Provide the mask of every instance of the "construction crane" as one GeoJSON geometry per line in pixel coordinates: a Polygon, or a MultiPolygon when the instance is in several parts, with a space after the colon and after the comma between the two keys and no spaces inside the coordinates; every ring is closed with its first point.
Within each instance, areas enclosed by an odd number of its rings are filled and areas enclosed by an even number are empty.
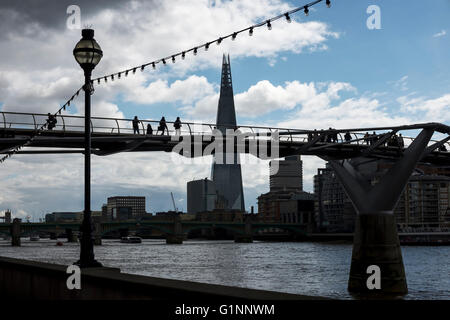
{"type": "Polygon", "coordinates": [[[172,200],[175,213],[178,213],[178,209],[175,204],[173,193],[171,191],[171,196],[172,200]]]}

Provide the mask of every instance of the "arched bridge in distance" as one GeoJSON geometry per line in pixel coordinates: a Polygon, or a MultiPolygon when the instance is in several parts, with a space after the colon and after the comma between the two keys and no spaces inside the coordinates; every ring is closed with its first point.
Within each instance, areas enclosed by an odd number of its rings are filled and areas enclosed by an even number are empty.
{"type": "MultiPolygon", "coordinates": [[[[260,230],[275,228],[285,231],[298,238],[305,236],[307,231],[307,225],[302,223],[272,223],[253,221],[249,219],[245,221],[206,221],[182,220],[176,217],[169,219],[157,220],[123,221],[101,222],[95,224],[95,230],[94,235],[99,238],[111,232],[124,230],[131,231],[141,231],[151,229],[161,232],[166,238],[167,243],[182,243],[183,241],[191,231],[209,229],[222,229],[230,231],[235,235],[235,242],[246,242],[251,241],[252,237],[257,235],[260,230]]],[[[19,236],[23,237],[39,233],[58,234],[66,233],[69,241],[73,241],[71,235],[75,236],[80,230],[80,223],[72,222],[28,223],[17,222],[18,226],[19,236]]],[[[11,224],[0,223],[0,234],[7,236],[13,236],[12,232],[11,224]]]]}
{"type": "MultiPolygon", "coordinates": [[[[309,130],[247,126],[230,126],[218,129],[215,124],[184,123],[179,137],[171,130],[166,134],[160,135],[157,121],[141,120],[139,134],[133,134],[132,119],[92,117],[92,153],[102,156],[123,152],[165,151],[178,153],[186,157],[196,157],[214,153],[217,149],[211,146],[232,145],[225,152],[249,153],[262,159],[271,159],[294,155],[314,155],[328,161],[339,179],[357,212],[348,288],[350,292],[370,294],[366,282],[368,266],[377,265],[381,271],[381,284],[383,293],[401,295],[408,291],[396,223],[393,211],[404,188],[418,163],[424,163],[439,166],[450,166],[450,126],[438,123],[429,123],[367,128],[355,128],[320,130],[309,130]],[[383,160],[391,163],[381,175],[375,172],[373,164],[383,160]],[[233,129],[231,135],[217,135],[225,129],[233,129]],[[147,134],[147,124],[153,127],[153,134],[147,134]],[[412,137],[398,137],[408,131],[412,137]]],[[[46,122],[46,114],[0,112],[0,153],[36,154],[41,153],[83,153],[84,141],[84,117],[68,115],[58,115],[55,130],[39,131],[40,125],[46,122]],[[25,144],[27,151],[19,148],[25,144]]],[[[183,232],[183,222],[172,221],[174,239],[168,241],[178,242],[177,236],[183,232]]],[[[252,234],[253,225],[246,221],[239,228],[247,235],[252,234]]],[[[167,125],[172,129],[172,122],[167,125]]]]}

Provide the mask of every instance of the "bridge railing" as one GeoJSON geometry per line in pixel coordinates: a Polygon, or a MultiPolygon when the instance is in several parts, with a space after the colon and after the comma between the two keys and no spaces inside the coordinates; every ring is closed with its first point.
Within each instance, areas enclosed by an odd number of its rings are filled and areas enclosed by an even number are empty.
{"type": "MultiPolygon", "coordinates": [[[[183,136],[193,136],[197,135],[208,136],[213,135],[213,130],[217,129],[221,130],[227,128],[231,128],[238,129],[241,133],[249,135],[247,139],[277,139],[281,142],[307,142],[313,140],[318,136],[317,143],[322,144],[330,143],[351,144],[371,144],[373,132],[369,134],[369,139],[365,136],[367,130],[376,129],[377,139],[381,138],[382,134],[389,132],[391,128],[342,129],[310,130],[305,130],[285,128],[277,128],[262,126],[251,126],[241,125],[237,126],[229,125],[222,125],[225,127],[219,127],[215,124],[203,123],[183,122],[179,133],[183,136]],[[350,139],[346,139],[345,135],[348,131],[350,135],[350,139]]],[[[139,132],[135,132],[133,128],[133,119],[96,117],[91,117],[91,127],[93,133],[114,135],[129,135],[138,134],[143,136],[147,135],[147,128],[149,124],[153,135],[160,135],[164,133],[159,126],[159,120],[143,119],[139,119],[139,132]]],[[[9,112],[0,112],[0,135],[1,133],[1,128],[8,129],[23,129],[36,130],[49,119],[47,114],[33,113],[9,112]]],[[[84,132],[84,116],[58,114],[56,117],[57,122],[53,131],[66,132],[84,132]]],[[[166,121],[165,135],[177,135],[173,125],[174,121],[166,121]]],[[[413,141],[412,137],[402,136],[405,148],[413,141]]],[[[446,149],[450,151],[450,140],[443,145],[446,145],[446,149]]],[[[411,130],[409,126],[404,126],[406,130],[411,130]]],[[[436,140],[432,140],[430,144],[436,142],[436,140]]]]}

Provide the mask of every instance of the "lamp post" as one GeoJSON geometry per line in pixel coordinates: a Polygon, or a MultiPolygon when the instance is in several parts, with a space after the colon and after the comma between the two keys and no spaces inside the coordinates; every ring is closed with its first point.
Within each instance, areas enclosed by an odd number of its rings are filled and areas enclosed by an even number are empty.
{"type": "Polygon", "coordinates": [[[91,217],[91,192],[90,188],[91,164],[91,96],[93,89],[91,78],[92,71],[101,59],[103,55],[102,50],[94,38],[94,30],[90,29],[82,29],[82,39],[76,45],[73,51],[74,57],[84,71],[85,81],[83,88],[85,92],[85,165],[84,169],[85,173],[84,212],[83,221],[81,227],[82,235],[80,249],[80,260],[75,263],[83,268],[94,267],[102,267],[101,263],[96,261],[94,255],[92,232],[93,231],[91,217]]]}

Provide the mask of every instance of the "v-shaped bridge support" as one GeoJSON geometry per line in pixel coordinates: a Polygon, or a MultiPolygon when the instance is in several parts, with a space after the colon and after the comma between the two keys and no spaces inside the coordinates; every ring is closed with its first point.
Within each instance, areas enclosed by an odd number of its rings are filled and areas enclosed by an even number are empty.
{"type": "Polygon", "coordinates": [[[367,176],[360,170],[356,159],[349,161],[329,161],[355,208],[357,213],[348,291],[358,293],[379,293],[406,294],[408,290],[395,218],[393,212],[400,196],[409,178],[418,162],[423,155],[434,132],[433,128],[425,128],[404,152],[400,158],[375,185],[372,185],[367,176]],[[373,265],[380,267],[381,289],[373,288],[368,282],[372,281],[372,274],[367,268],[373,265]]]}

